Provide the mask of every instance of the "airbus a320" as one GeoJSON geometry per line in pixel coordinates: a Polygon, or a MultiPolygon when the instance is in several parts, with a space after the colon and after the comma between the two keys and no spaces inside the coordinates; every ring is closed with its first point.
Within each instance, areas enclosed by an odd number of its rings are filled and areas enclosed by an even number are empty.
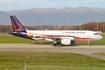
{"type": "Polygon", "coordinates": [[[98,40],[102,39],[102,36],[98,33],[96,31],[84,30],[27,30],[20,22],[15,16],[10,16],[11,21],[13,29],[14,30],[8,33],[10,34],[21,37],[30,39],[35,40],[42,40],[53,41],[53,46],[60,45],[70,45],[74,44],[75,41],[87,41],[89,45],[89,41],[98,40]]]}

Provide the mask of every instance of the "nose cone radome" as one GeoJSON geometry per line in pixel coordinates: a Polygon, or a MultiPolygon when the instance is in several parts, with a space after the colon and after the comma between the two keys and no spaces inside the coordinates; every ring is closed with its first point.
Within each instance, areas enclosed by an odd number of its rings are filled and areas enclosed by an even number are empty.
{"type": "Polygon", "coordinates": [[[99,40],[103,38],[101,35],[98,35],[96,39],[99,40]]]}

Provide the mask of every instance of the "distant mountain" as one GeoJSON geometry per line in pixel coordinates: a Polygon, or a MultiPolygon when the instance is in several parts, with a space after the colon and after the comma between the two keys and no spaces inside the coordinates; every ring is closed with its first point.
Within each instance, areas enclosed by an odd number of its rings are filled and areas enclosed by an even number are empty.
{"type": "Polygon", "coordinates": [[[58,9],[48,8],[42,9],[38,8],[34,9],[22,10],[15,10],[8,12],[4,12],[0,11],[0,24],[10,24],[10,20],[9,16],[11,15],[15,15],[20,21],[21,22],[25,25],[32,25],[30,26],[35,25],[79,25],[85,23],[94,21],[99,22],[105,22],[105,9],[94,8],[84,7],[80,7],[76,8],[66,7],[67,8],[58,9]]]}

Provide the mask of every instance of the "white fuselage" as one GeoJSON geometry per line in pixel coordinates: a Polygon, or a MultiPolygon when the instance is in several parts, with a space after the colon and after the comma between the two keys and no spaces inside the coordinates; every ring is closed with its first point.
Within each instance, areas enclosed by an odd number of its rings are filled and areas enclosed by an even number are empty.
{"type": "MultiPolygon", "coordinates": [[[[102,36],[98,34],[98,33],[94,31],[84,30],[27,30],[27,33],[33,33],[31,34],[35,37],[36,36],[49,37],[55,37],[55,38],[59,37],[57,38],[62,37],[60,38],[69,37],[74,37],[72,38],[76,37],[81,38],[85,40],[86,38],[88,40],[87,38],[89,38],[89,40],[94,40],[98,40],[102,39],[102,36]]],[[[81,40],[81,39],[80,38],[80,40],[81,40]]]]}

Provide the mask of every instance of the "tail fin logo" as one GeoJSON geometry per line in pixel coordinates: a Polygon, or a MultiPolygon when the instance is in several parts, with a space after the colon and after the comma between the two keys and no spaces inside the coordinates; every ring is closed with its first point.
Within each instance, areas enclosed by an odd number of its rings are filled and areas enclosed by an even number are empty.
{"type": "Polygon", "coordinates": [[[24,27],[23,26],[15,16],[10,16],[12,24],[13,30],[16,31],[26,31],[24,27]]]}
{"type": "Polygon", "coordinates": [[[11,19],[12,24],[14,32],[15,31],[17,31],[17,29],[15,25],[13,20],[11,19]]]}

